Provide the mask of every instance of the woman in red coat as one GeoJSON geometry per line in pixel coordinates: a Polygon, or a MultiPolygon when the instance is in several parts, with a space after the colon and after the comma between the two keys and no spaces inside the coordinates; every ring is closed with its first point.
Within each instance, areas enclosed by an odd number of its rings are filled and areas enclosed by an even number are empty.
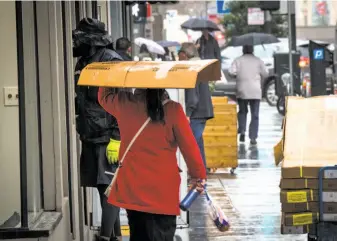
{"type": "MultiPolygon", "coordinates": [[[[179,103],[170,100],[164,106],[162,102],[166,97],[164,89],[137,89],[134,94],[124,91],[115,92],[107,88],[99,88],[98,97],[99,102],[103,108],[117,119],[121,136],[120,158],[122,156],[130,142],[148,117],[152,118],[150,122],[140,134],[128,152],[119,171],[115,184],[111,189],[108,201],[112,204],[127,210],[130,229],[130,241],[173,241],[176,227],[176,216],[180,214],[179,201],[180,174],[176,154],[178,146],[187,164],[189,174],[193,180],[205,180],[206,172],[198,146],[190,128],[189,124],[182,107],[179,103]]],[[[200,188],[200,183],[195,181],[200,188]]]]}

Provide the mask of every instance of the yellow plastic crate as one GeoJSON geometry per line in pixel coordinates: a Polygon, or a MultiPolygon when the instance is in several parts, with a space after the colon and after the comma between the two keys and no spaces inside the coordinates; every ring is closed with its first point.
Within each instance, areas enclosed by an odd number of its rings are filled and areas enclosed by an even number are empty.
{"type": "Polygon", "coordinates": [[[216,126],[233,125],[237,125],[237,115],[235,114],[229,114],[224,112],[214,113],[214,118],[207,121],[207,126],[216,126]]]}
{"type": "Polygon", "coordinates": [[[238,161],[237,157],[218,156],[212,156],[206,155],[207,165],[208,168],[234,168],[238,167],[238,161]]]}
{"type": "Polygon", "coordinates": [[[237,108],[235,104],[225,104],[221,98],[223,97],[216,97],[212,98],[214,109],[214,119],[208,120],[205,129],[203,136],[204,140],[205,152],[207,163],[207,167],[212,169],[221,168],[236,168],[238,165],[238,155],[237,151],[238,147],[237,140],[237,108]]]}
{"type": "Polygon", "coordinates": [[[233,114],[237,114],[237,106],[234,104],[227,104],[219,103],[215,103],[214,105],[213,103],[213,108],[215,113],[222,112],[233,114]]]}
{"type": "Polygon", "coordinates": [[[237,151],[237,146],[215,146],[209,145],[211,146],[205,146],[205,152],[206,156],[220,156],[233,157],[237,157],[238,153],[237,155],[238,149],[237,151]]]}
{"type": "Polygon", "coordinates": [[[208,133],[204,133],[203,138],[204,140],[204,144],[207,145],[217,144],[225,146],[237,146],[237,136],[219,136],[209,135],[208,133]]]}
{"type": "Polygon", "coordinates": [[[236,136],[237,134],[237,125],[232,125],[214,126],[210,126],[206,125],[204,132],[204,133],[208,133],[210,134],[212,133],[222,135],[224,134],[228,136],[236,136]]]}
{"type": "Polygon", "coordinates": [[[212,103],[228,103],[228,97],[212,97],[212,103]]]}

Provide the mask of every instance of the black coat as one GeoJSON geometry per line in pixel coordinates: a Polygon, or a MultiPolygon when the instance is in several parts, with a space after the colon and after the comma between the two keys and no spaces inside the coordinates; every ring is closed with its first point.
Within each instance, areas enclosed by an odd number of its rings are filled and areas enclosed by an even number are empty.
{"type": "MultiPolygon", "coordinates": [[[[82,143],[82,148],[80,162],[80,166],[81,186],[90,187],[95,187],[100,184],[107,185],[112,181],[112,176],[105,174],[106,171],[114,173],[117,166],[110,165],[106,157],[106,148],[110,138],[120,139],[119,131],[116,119],[105,111],[98,102],[98,87],[94,87],[76,86],[76,98],[77,130],[80,136],[82,143]]],[[[80,72],[85,66],[93,62],[118,61],[123,60],[115,51],[105,48],[101,48],[93,55],[91,57],[81,58],[76,65],[75,79],[77,84],[80,72]]]]}
{"type": "MultiPolygon", "coordinates": [[[[98,87],[76,86],[75,90],[76,94],[75,105],[76,103],[76,112],[77,116],[76,121],[77,131],[80,136],[81,141],[93,143],[108,143],[110,138],[113,138],[119,140],[120,136],[116,119],[105,111],[98,102],[98,87]]],[[[123,59],[114,51],[106,48],[101,48],[93,55],[89,57],[83,57],[79,59],[75,69],[75,77],[76,85],[79,78],[81,70],[87,65],[93,62],[104,62],[117,60],[119,61],[123,59]]]]}
{"type": "Polygon", "coordinates": [[[221,58],[220,49],[217,41],[213,36],[209,34],[209,39],[207,40],[203,35],[197,40],[197,44],[200,44],[200,47],[198,51],[201,59],[218,59],[220,62],[221,64],[221,58]]]}

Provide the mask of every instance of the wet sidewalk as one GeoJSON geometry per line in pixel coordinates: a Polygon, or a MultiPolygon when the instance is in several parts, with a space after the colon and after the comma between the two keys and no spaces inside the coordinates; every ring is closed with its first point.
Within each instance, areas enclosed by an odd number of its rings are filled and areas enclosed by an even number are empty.
{"type": "Polygon", "coordinates": [[[216,173],[209,176],[208,185],[208,189],[214,198],[223,209],[228,217],[231,224],[230,230],[224,233],[218,231],[211,221],[206,210],[204,198],[200,198],[196,201],[191,209],[190,216],[190,228],[189,235],[191,241],[236,241],[240,240],[293,241],[302,241],[307,240],[307,235],[280,235],[280,205],[279,194],[280,168],[275,167],[273,157],[273,147],[280,139],[282,134],[281,129],[282,118],[277,112],[275,107],[270,107],[265,103],[261,103],[260,118],[260,126],[259,137],[257,146],[251,146],[248,140],[239,146],[239,166],[235,173],[237,175],[231,175],[227,169],[219,170],[216,173]]]}

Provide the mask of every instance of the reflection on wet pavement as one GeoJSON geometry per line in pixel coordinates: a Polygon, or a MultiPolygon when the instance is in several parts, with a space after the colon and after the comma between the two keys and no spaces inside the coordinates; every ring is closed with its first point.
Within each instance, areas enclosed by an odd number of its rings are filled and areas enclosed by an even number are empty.
{"type": "Polygon", "coordinates": [[[230,230],[224,233],[218,231],[211,221],[206,210],[205,201],[204,197],[199,198],[194,204],[191,209],[190,218],[190,241],[236,241],[240,240],[291,241],[302,241],[307,240],[306,235],[280,235],[280,208],[279,193],[280,169],[274,165],[273,156],[273,147],[280,139],[282,135],[281,126],[282,122],[282,118],[277,112],[275,107],[270,107],[265,103],[261,103],[260,111],[260,126],[258,142],[257,146],[251,146],[248,139],[245,143],[240,143],[238,148],[239,158],[239,167],[235,170],[236,175],[231,175],[227,169],[220,169],[216,173],[209,176],[208,185],[208,189],[214,198],[223,209],[228,217],[231,224],[230,230]]]}

